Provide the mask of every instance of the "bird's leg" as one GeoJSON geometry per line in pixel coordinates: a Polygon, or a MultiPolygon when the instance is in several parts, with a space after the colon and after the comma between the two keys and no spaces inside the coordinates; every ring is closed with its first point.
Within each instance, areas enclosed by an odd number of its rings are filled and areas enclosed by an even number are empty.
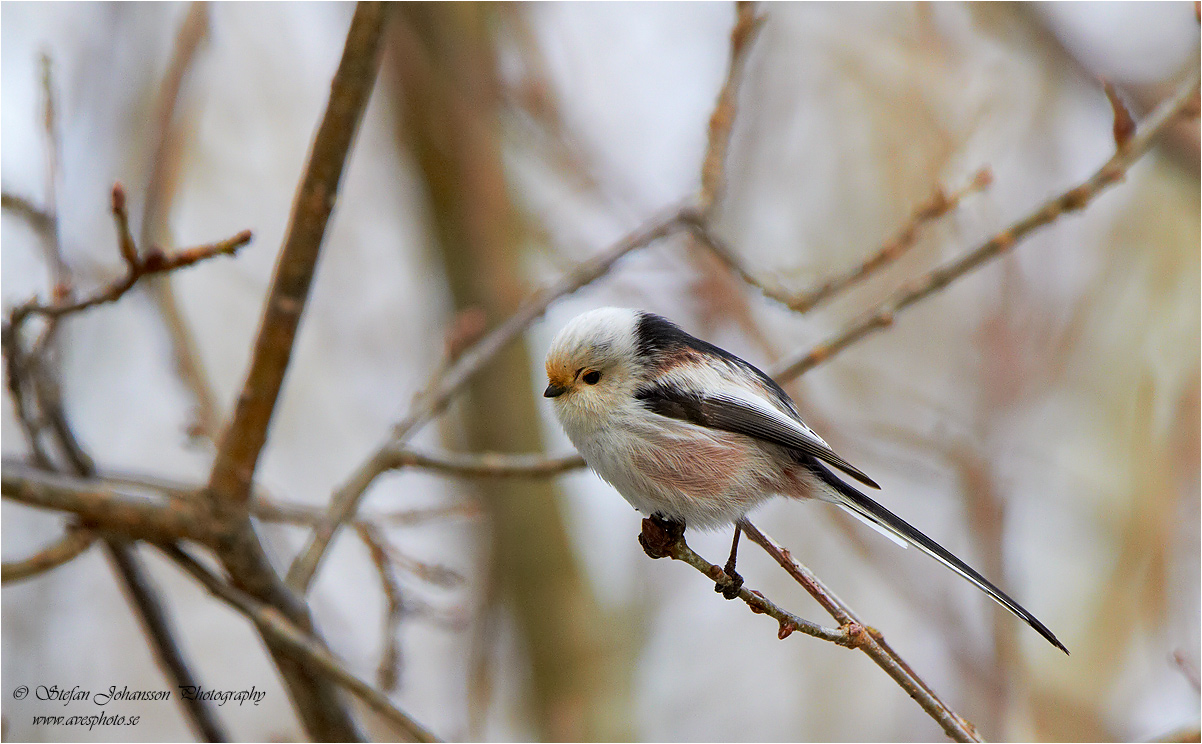
{"type": "Polygon", "coordinates": [[[724,567],[724,571],[729,581],[716,582],[715,591],[721,593],[727,600],[736,598],[744,582],[743,578],[735,570],[738,546],[741,535],[741,524],[736,522],[730,555],[724,567]]]}
{"type": "Polygon", "coordinates": [[[648,518],[642,519],[642,532],[639,537],[639,541],[647,555],[654,559],[670,557],[672,548],[683,537],[685,522],[671,519],[659,513],[654,513],[648,518]]]}

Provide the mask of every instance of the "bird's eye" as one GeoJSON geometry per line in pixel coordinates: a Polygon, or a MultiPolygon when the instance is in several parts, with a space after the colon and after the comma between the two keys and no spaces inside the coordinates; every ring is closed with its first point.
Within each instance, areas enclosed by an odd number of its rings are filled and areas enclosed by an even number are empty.
{"type": "Polygon", "coordinates": [[[589,385],[594,385],[598,383],[601,378],[601,373],[595,370],[590,370],[583,375],[582,380],[589,385]]]}

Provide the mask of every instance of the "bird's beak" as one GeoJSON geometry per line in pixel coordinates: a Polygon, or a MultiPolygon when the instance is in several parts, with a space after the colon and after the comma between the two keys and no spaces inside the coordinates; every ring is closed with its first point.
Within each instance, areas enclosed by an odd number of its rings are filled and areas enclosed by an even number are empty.
{"type": "Polygon", "coordinates": [[[546,388],[543,394],[545,398],[554,398],[559,396],[566,392],[568,388],[551,383],[546,388]]]}

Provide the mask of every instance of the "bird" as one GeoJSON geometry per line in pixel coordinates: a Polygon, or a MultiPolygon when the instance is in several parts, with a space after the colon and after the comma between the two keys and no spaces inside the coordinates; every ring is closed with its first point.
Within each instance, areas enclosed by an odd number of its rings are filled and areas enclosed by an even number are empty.
{"type": "Polygon", "coordinates": [[[837,505],[902,546],[913,545],[971,583],[1068,655],[1068,650],[1041,621],[955,555],[847,481],[878,490],[879,484],[838,454],[805,422],[788,394],[764,372],[734,354],[691,335],[666,318],[643,310],[606,307],[584,312],[568,322],[553,339],[544,362],[548,381],[543,396],[551,400],[558,421],[589,467],[646,517],[670,525],[709,530],[735,524],[731,555],[726,567],[725,597],[734,598],[742,581],[734,569],[742,518],[756,506],[778,495],[800,500],[815,499],[837,505]]]}

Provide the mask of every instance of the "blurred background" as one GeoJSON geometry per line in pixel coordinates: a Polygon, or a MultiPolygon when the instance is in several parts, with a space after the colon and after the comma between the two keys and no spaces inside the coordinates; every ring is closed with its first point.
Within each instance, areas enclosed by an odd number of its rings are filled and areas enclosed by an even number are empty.
{"type": "MultiPolygon", "coordinates": [[[[1199,716],[1199,134],[1193,119],[1179,124],[1111,190],[787,387],[808,421],[834,448],[882,484],[880,501],[999,583],[1058,634],[1073,654],[1066,657],[949,571],[820,505],[772,501],[751,516],[884,635],[950,706],[994,740],[1197,740],[1199,716]]],[[[425,451],[572,452],[541,396],[543,354],[553,333],[574,314],[609,303],[652,310],[765,368],[821,341],[904,284],[977,244],[1089,175],[1113,153],[1112,113],[1098,78],[1111,80],[1138,121],[1199,61],[1195,4],[772,4],[745,70],[716,230],[763,283],[797,293],[854,266],[888,242],[939,187],[950,194],[988,167],[993,183],[922,229],[912,250],[871,280],[802,316],[766,299],[681,236],[631,254],[603,279],[560,301],[413,441],[425,451]]],[[[697,190],[709,116],[727,69],[734,8],[727,3],[398,6],[388,33],[380,75],[348,167],[257,482],[274,498],[319,506],[375,448],[439,364],[537,289],[697,190]]],[[[113,181],[123,182],[142,242],[182,248],[253,229],[255,241],[235,259],[217,259],[66,322],[60,332],[63,398],[71,424],[102,468],[201,483],[242,380],[290,207],[354,8],[349,4],[3,4],[0,8],[3,192],[57,207],[63,255],[81,289],[101,285],[121,272],[108,203],[113,181]],[[42,54],[50,61],[60,153],[55,167],[47,157],[42,54]],[[162,110],[175,56],[194,45],[173,109],[162,110]]],[[[797,634],[778,641],[774,623],[714,594],[711,582],[682,564],[647,560],[636,541],[639,515],[587,470],[550,480],[467,481],[408,470],[378,479],[362,510],[426,514],[382,530],[395,583],[386,593],[367,542],[345,529],[317,577],[310,604],[332,650],[436,734],[451,740],[933,740],[943,732],[866,656],[797,634]]],[[[194,736],[173,704],[132,703],[137,729],[38,728],[8,697],[16,684],[159,689],[165,684],[104,556],[95,548],[62,568],[2,591],[4,733],[6,740],[178,740],[194,736]]],[[[237,739],[293,740],[304,735],[254,630],[149,550],[143,550],[201,679],[212,689],[268,689],[260,707],[225,705],[218,712],[237,739]]],[[[49,290],[51,272],[30,222],[4,210],[2,294],[6,308],[49,290]]],[[[755,547],[744,543],[739,566],[749,585],[799,615],[831,625],[823,611],[755,547]]],[[[3,560],[26,557],[61,535],[61,517],[3,502],[3,560]]],[[[261,531],[279,566],[286,568],[308,531],[271,523],[261,531]]],[[[730,543],[727,533],[688,534],[693,548],[720,564],[730,543]]],[[[9,399],[3,409],[3,455],[27,455],[9,399]]]]}

